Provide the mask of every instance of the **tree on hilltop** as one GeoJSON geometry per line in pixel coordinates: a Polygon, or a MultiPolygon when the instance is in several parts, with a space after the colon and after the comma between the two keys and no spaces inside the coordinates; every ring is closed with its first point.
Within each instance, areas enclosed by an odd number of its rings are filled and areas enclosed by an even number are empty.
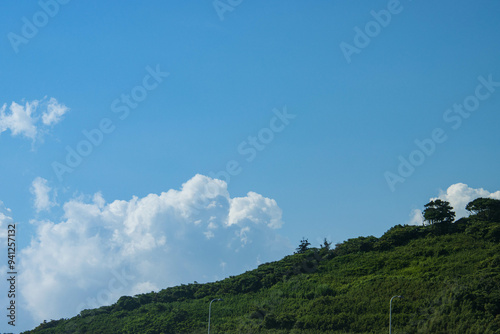
{"type": "Polygon", "coordinates": [[[424,220],[429,222],[430,224],[441,223],[450,223],[454,221],[456,215],[453,209],[448,201],[444,201],[440,199],[434,200],[436,201],[431,201],[424,206],[425,208],[423,212],[424,220]]]}
{"type": "Polygon", "coordinates": [[[309,243],[308,239],[304,238],[303,238],[295,253],[298,254],[302,254],[306,252],[311,244],[309,243]]]}
{"type": "Polygon", "coordinates": [[[493,221],[500,221],[500,200],[495,199],[491,198],[477,198],[467,204],[466,209],[473,214],[480,218],[493,221]]]}
{"type": "Polygon", "coordinates": [[[328,242],[327,238],[324,238],[324,240],[323,244],[320,245],[321,249],[326,249],[327,251],[330,250],[330,245],[331,247],[332,242],[328,242]]]}

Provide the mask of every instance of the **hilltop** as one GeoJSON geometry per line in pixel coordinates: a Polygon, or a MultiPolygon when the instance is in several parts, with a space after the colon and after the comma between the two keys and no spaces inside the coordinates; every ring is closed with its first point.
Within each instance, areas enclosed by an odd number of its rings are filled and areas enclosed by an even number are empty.
{"type": "Polygon", "coordinates": [[[183,285],[141,295],[121,297],[115,304],[91,310],[84,310],[74,318],[48,321],[25,333],[147,333],[151,334],[206,333],[209,302],[216,297],[224,300],[212,303],[211,333],[379,333],[387,331],[389,320],[389,299],[397,294],[404,297],[393,299],[392,333],[500,333],[500,223],[488,219],[483,215],[473,215],[455,222],[420,226],[396,225],[379,238],[371,236],[350,239],[334,247],[310,248],[301,253],[288,256],[279,261],[260,265],[257,269],[213,283],[183,285]]]}

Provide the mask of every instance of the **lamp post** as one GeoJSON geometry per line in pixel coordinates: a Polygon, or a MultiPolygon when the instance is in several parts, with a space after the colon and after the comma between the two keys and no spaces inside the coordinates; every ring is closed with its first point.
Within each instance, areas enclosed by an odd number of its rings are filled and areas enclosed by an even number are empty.
{"type": "Polygon", "coordinates": [[[389,328],[389,334],[391,334],[392,317],[392,300],[395,298],[402,298],[402,296],[400,295],[395,295],[397,296],[393,296],[390,300],[390,311],[389,328]]]}
{"type": "Polygon", "coordinates": [[[223,301],[223,299],[219,298],[218,298],[211,300],[211,301],[209,305],[209,311],[208,328],[208,334],[210,334],[210,326],[211,310],[211,306],[212,302],[217,301],[223,301]]]}

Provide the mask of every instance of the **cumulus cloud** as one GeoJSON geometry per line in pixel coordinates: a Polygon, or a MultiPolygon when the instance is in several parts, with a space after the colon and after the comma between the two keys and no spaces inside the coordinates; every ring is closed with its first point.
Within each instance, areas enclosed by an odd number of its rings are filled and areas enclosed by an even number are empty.
{"type": "Polygon", "coordinates": [[[254,192],[249,192],[246,197],[233,198],[231,201],[231,206],[228,219],[228,225],[237,224],[246,219],[258,224],[262,223],[273,229],[280,228],[282,224],[281,218],[282,212],[273,199],[265,198],[261,195],[254,192]]]}
{"type": "Polygon", "coordinates": [[[448,201],[453,208],[456,213],[456,218],[465,217],[469,215],[465,208],[468,203],[473,200],[481,197],[485,198],[489,198],[500,199],[500,190],[492,193],[482,188],[470,188],[467,184],[461,183],[456,184],[452,185],[445,191],[441,190],[438,197],[431,200],[434,200],[438,198],[448,201]]]}
{"type": "Polygon", "coordinates": [[[53,97],[48,100],[45,98],[41,100],[34,100],[23,105],[13,102],[11,104],[8,108],[10,112],[7,112],[7,104],[3,104],[0,108],[0,134],[5,131],[10,130],[12,136],[16,136],[20,135],[35,141],[41,130],[46,130],[44,127],[56,124],[61,121],[62,117],[69,109],[65,105],[61,104],[53,97]],[[40,125],[40,117],[42,120],[42,125],[40,125]]]}
{"type": "Polygon", "coordinates": [[[293,250],[288,240],[279,236],[276,231],[282,224],[282,212],[275,201],[253,192],[244,197],[230,198],[226,182],[201,175],[197,175],[182,185],[180,190],[171,189],[160,194],[150,194],[142,198],[134,197],[129,200],[116,200],[108,204],[100,193],[86,199],[74,199],[63,204],[64,214],[60,222],[44,221],[38,222],[37,232],[30,245],[22,251],[21,288],[28,310],[36,321],[52,318],[68,317],[77,314],[80,310],[113,303],[122,295],[132,295],[183,283],[212,281],[243,272],[256,266],[258,262],[276,260],[293,250]]]}
{"type": "Polygon", "coordinates": [[[30,191],[34,197],[34,206],[37,212],[48,210],[57,204],[50,199],[50,193],[52,189],[46,184],[48,183],[46,179],[38,177],[33,180],[30,191]]]}
{"type": "MultiPolygon", "coordinates": [[[[438,196],[430,199],[429,201],[438,199],[448,201],[456,213],[456,219],[469,216],[469,212],[465,208],[467,204],[477,198],[483,197],[484,198],[489,198],[500,199],[500,191],[490,192],[482,188],[472,188],[463,183],[457,183],[448,187],[446,191],[440,190],[438,196]]],[[[411,211],[408,224],[413,225],[419,225],[423,224],[422,210],[416,209],[411,211]]]]}

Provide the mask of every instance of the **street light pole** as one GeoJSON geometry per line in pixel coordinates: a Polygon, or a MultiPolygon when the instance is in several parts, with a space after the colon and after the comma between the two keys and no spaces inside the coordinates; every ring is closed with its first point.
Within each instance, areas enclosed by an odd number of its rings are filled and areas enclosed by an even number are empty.
{"type": "Polygon", "coordinates": [[[393,333],[391,332],[392,318],[392,300],[395,298],[402,298],[402,296],[400,295],[395,295],[397,296],[393,296],[390,300],[390,311],[389,328],[389,334],[393,333]]]}
{"type": "Polygon", "coordinates": [[[212,302],[217,301],[223,301],[223,299],[219,298],[215,298],[217,299],[214,299],[210,302],[209,307],[209,311],[208,328],[208,334],[210,334],[210,326],[211,310],[211,306],[212,302]]]}

